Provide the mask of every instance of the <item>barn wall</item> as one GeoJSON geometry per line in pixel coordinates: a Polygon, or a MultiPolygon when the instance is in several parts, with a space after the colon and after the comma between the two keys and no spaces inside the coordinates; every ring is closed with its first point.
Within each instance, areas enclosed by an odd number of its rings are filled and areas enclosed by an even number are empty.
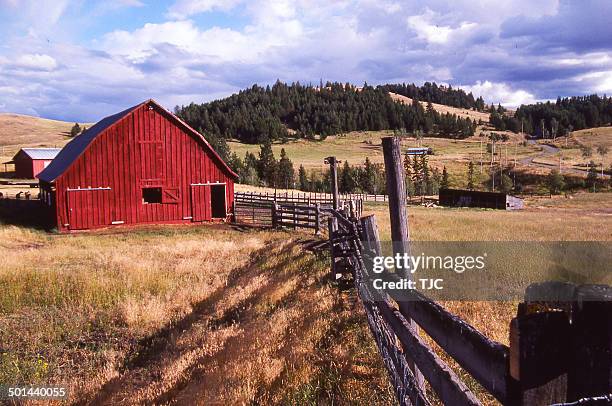
{"type": "Polygon", "coordinates": [[[70,221],[68,211],[68,194],[75,195],[67,189],[82,188],[100,188],[100,191],[87,192],[74,199],[78,210],[86,218],[78,218],[85,228],[103,227],[115,222],[126,224],[176,222],[191,222],[192,211],[191,202],[191,184],[196,183],[226,182],[226,200],[229,214],[233,204],[233,179],[226,169],[220,166],[206,146],[166,118],[163,112],[149,109],[143,105],[98,136],[64,174],[56,180],[58,223],[59,230],[66,230],[70,221]],[[169,202],[158,204],[142,204],[142,187],[159,187],[178,197],[169,202]]]}
{"type": "Polygon", "coordinates": [[[15,171],[15,175],[17,178],[28,179],[34,178],[33,164],[33,160],[24,154],[19,154],[14,160],[15,171]]]}
{"type": "Polygon", "coordinates": [[[36,159],[38,160],[32,160],[32,178],[34,178],[52,161],[50,160],[42,160],[36,159]]]}

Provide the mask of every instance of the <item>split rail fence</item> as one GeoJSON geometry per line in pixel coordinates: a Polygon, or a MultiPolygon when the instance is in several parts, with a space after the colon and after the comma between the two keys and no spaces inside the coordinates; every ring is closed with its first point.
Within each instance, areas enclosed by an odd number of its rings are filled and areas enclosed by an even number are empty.
{"type": "MultiPolygon", "coordinates": [[[[417,291],[401,292],[411,295],[411,301],[402,300],[394,293],[372,292],[364,279],[367,263],[382,253],[374,215],[358,219],[341,210],[332,210],[328,223],[332,278],[349,273],[354,279],[355,288],[366,313],[369,326],[390,377],[399,405],[432,405],[424,386],[425,379],[438,399],[445,405],[481,405],[481,401],[451,367],[441,359],[419,334],[419,328],[424,331],[483,389],[503,405],[531,406],[548,405],[612,405],[612,288],[602,285],[541,284],[530,286],[510,326],[510,346],[491,340],[468,323],[417,291]],[[533,301],[534,293],[552,290],[562,292],[563,300],[543,302],[533,301]]],[[[401,159],[398,140],[383,139],[393,232],[406,217],[393,215],[405,210],[405,200],[397,198],[402,194],[400,172],[401,159]]]]}

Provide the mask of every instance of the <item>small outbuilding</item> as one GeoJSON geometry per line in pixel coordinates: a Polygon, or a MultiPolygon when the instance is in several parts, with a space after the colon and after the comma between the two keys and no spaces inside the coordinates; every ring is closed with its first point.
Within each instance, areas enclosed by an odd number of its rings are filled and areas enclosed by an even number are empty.
{"type": "Polygon", "coordinates": [[[524,205],[523,200],[517,197],[497,192],[491,192],[457,189],[440,189],[439,194],[439,204],[443,206],[454,207],[474,207],[511,210],[523,209],[524,205]]]}
{"type": "Polygon", "coordinates": [[[232,212],[234,185],[237,175],[220,157],[202,135],[153,100],[148,100],[102,120],[67,144],[47,168],[39,174],[41,199],[49,208],[59,231],[81,230],[120,225],[163,223],[192,223],[228,220],[232,212]]]}
{"type": "Polygon", "coordinates": [[[48,166],[57,155],[61,149],[59,148],[21,148],[11,161],[4,162],[5,165],[9,164],[13,164],[15,168],[15,177],[25,179],[34,179],[42,170],[48,166]]]}

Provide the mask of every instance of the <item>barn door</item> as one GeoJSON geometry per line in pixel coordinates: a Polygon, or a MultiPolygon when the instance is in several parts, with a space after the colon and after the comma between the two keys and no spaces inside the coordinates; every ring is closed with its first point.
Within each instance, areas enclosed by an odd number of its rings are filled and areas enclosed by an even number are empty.
{"type": "Polygon", "coordinates": [[[210,221],[212,219],[211,204],[211,189],[210,185],[200,184],[191,184],[192,222],[210,221]]]}
{"type": "Polygon", "coordinates": [[[68,211],[69,229],[74,230],[81,230],[110,225],[112,220],[108,205],[111,188],[92,188],[90,189],[68,189],[67,193],[68,211]]]}

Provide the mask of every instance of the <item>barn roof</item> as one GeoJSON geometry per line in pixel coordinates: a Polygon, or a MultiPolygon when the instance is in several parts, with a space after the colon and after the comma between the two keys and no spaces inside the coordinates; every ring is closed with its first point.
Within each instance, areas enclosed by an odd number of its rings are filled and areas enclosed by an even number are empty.
{"type": "Polygon", "coordinates": [[[37,160],[51,160],[55,158],[58,154],[62,148],[23,148],[19,151],[23,151],[26,155],[32,159],[37,160]]]}
{"type": "Polygon", "coordinates": [[[235,178],[239,177],[223,160],[205,139],[202,135],[150,98],[146,101],[115,114],[104,118],[79,136],[77,136],[62,149],[57,156],[37,177],[44,182],[53,182],[65,172],[71,165],[87,148],[95,138],[120,121],[129,114],[141,106],[147,104],[156,106],[159,109],[172,121],[177,125],[194,136],[207,147],[220,164],[235,178]]]}

